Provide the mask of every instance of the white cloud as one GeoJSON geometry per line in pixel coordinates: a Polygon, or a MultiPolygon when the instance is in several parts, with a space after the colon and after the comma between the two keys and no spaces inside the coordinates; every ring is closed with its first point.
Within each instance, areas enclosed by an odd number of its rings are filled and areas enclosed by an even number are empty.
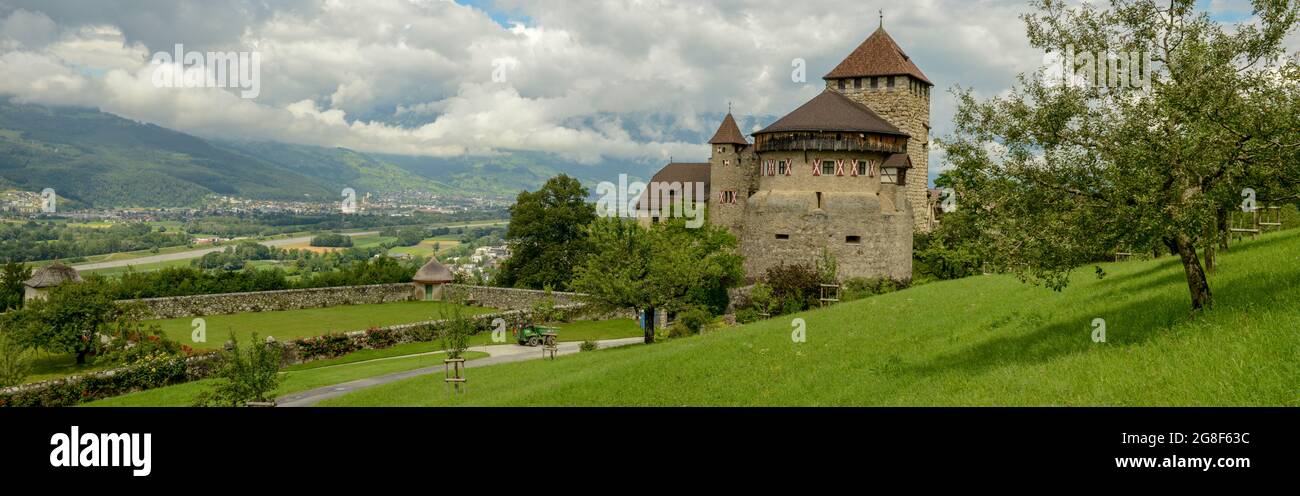
{"type": "MultiPolygon", "coordinates": [[[[526,21],[503,27],[482,10],[442,0],[287,0],[229,7],[215,2],[160,3],[156,22],[120,12],[124,7],[107,0],[89,8],[58,2],[19,2],[26,10],[0,11],[0,91],[32,102],[94,106],[124,116],[207,136],[267,139],[404,154],[489,154],[508,149],[553,152],[587,163],[606,158],[635,161],[690,160],[706,157],[709,149],[697,143],[711,134],[730,101],[745,128],[755,131],[821,91],[821,77],[877,28],[877,9],[885,8],[885,27],[934,82],[931,123],[935,137],[949,133],[956,103],[947,90],[959,84],[986,96],[1006,91],[1018,73],[1034,71],[1043,56],[1028,46],[1019,14],[1028,7],[1020,0],[917,0],[902,8],[884,2],[846,3],[841,0],[681,2],[657,0],[535,2],[522,0],[497,0],[496,7],[526,21]],[[171,49],[178,42],[193,50],[258,51],[263,59],[260,97],[245,101],[229,90],[155,88],[150,82],[149,52],[171,49]],[[807,61],[807,84],[790,81],[792,59],[807,61]],[[504,82],[493,81],[494,61],[507,60],[504,82]],[[195,17],[190,28],[176,20],[195,17]]],[[[1228,11],[1237,7],[1216,0],[1212,8],[1228,11]]],[[[943,153],[933,152],[932,168],[943,153]]]]}

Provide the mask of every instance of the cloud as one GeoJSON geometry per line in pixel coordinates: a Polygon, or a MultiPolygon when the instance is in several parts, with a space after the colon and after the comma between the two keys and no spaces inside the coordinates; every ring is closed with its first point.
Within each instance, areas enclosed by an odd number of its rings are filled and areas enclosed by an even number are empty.
{"type": "MultiPolygon", "coordinates": [[[[492,154],[507,150],[552,152],[586,164],[612,159],[641,162],[702,159],[708,156],[707,140],[730,103],[744,130],[759,129],[821,92],[821,77],[876,29],[882,7],[885,27],[935,84],[931,121],[935,137],[950,133],[956,101],[947,91],[959,85],[986,96],[1006,91],[1019,73],[1034,71],[1044,56],[1028,46],[1019,16],[1027,7],[1022,0],[916,0],[903,9],[882,1],[847,3],[840,0],[679,2],[659,0],[546,1],[497,0],[478,7],[442,0],[287,0],[283,1],[103,0],[97,2],[0,0],[0,92],[32,102],[94,106],[116,114],[206,136],[264,139],[392,153],[441,155],[492,154]],[[152,52],[172,50],[177,43],[187,50],[258,52],[262,58],[260,94],[255,100],[242,100],[229,88],[156,88],[150,82],[152,52]],[[791,63],[798,58],[807,63],[807,82],[791,82],[791,63]]],[[[1216,1],[1211,7],[1228,13],[1241,4],[1216,1]]],[[[942,153],[932,153],[932,169],[942,153]]]]}

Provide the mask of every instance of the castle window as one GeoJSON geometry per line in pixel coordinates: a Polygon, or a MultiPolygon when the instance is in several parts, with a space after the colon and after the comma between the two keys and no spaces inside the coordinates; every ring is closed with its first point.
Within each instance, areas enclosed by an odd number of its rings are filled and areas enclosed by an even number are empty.
{"type": "Polygon", "coordinates": [[[719,146],[718,149],[718,153],[725,153],[725,147],[723,146],[719,146]]]}
{"type": "Polygon", "coordinates": [[[838,79],[838,87],[841,91],[842,90],[846,89],[846,80],[842,79],[838,79]]]}
{"type": "Polygon", "coordinates": [[[723,165],[726,166],[730,166],[729,159],[724,159],[723,161],[723,165]]]}
{"type": "Polygon", "coordinates": [[[821,164],[821,173],[824,175],[831,175],[835,174],[835,161],[831,160],[824,160],[821,164]]]}
{"type": "Polygon", "coordinates": [[[776,234],[775,237],[778,240],[789,240],[790,236],[787,234],[776,234]]]}
{"type": "Polygon", "coordinates": [[[862,87],[862,78],[855,78],[854,81],[854,88],[857,89],[861,89],[862,87]]]}
{"type": "Polygon", "coordinates": [[[882,168],[881,173],[881,184],[901,184],[899,179],[900,179],[899,169],[895,168],[882,168]]]}
{"type": "Polygon", "coordinates": [[[737,204],[737,195],[736,191],[732,190],[728,190],[721,193],[720,202],[723,204],[737,204]]]}
{"type": "Polygon", "coordinates": [[[890,76],[888,77],[887,78],[887,84],[888,88],[894,88],[896,83],[895,81],[895,77],[891,76],[890,76]]]}
{"type": "Polygon", "coordinates": [[[879,78],[875,77],[871,77],[871,89],[878,89],[879,87],[879,78]]]}
{"type": "Polygon", "coordinates": [[[845,241],[848,244],[860,244],[861,242],[861,236],[846,236],[845,241]]]}
{"type": "Polygon", "coordinates": [[[787,162],[784,160],[779,160],[777,166],[777,175],[785,175],[787,172],[787,162]]]}
{"type": "Polygon", "coordinates": [[[816,204],[818,209],[822,209],[822,192],[816,192],[816,204]]]}
{"type": "Polygon", "coordinates": [[[868,173],[868,161],[864,160],[859,160],[855,165],[856,170],[856,174],[860,176],[866,176],[868,173]]]}

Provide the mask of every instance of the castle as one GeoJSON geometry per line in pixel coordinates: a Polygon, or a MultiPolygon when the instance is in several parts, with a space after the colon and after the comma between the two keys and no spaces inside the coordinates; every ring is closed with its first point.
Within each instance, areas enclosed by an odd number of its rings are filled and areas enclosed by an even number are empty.
{"type": "Polygon", "coordinates": [[[652,178],[652,182],[706,183],[708,222],[727,228],[739,239],[747,276],[757,278],[775,264],[815,263],[828,251],[836,260],[840,278],[885,277],[902,281],[911,280],[913,233],[928,227],[928,162],[930,94],[933,85],[881,26],[825,77],[825,90],[799,108],[753,134],[753,143],[742,134],[729,111],[710,142],[711,157],[708,163],[670,163],[652,178]]]}

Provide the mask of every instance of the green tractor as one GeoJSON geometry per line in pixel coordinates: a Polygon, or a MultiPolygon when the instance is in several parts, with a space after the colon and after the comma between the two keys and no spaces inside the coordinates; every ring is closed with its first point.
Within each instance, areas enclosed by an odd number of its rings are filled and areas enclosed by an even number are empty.
{"type": "Polygon", "coordinates": [[[534,347],[544,344],[547,346],[554,346],[556,343],[558,329],[550,327],[544,327],[529,323],[522,326],[515,333],[518,345],[534,347]]]}

